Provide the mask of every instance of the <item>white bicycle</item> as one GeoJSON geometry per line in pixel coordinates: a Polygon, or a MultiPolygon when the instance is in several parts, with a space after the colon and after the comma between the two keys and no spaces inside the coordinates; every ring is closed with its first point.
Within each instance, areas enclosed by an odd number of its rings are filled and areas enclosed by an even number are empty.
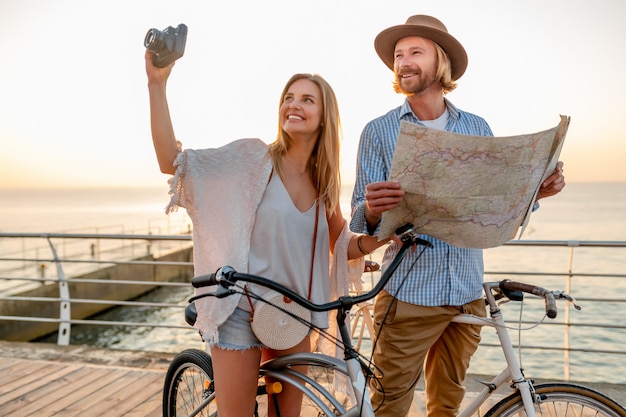
{"type": "MultiPolygon", "coordinates": [[[[259,284],[279,292],[312,311],[321,312],[336,310],[341,340],[337,341],[344,351],[343,359],[316,353],[299,353],[273,359],[261,364],[255,416],[260,416],[258,404],[273,400],[274,394],[279,393],[285,383],[301,389],[304,395],[302,415],[350,417],[354,416],[375,417],[375,412],[370,401],[369,383],[376,383],[376,367],[355,349],[346,321],[352,307],[372,299],[381,291],[401,262],[406,251],[415,244],[425,246],[421,250],[426,250],[430,243],[419,238],[409,224],[395,231],[403,244],[396,256],[378,282],[369,292],[353,296],[346,296],[325,304],[314,304],[288,289],[266,278],[237,272],[229,267],[223,267],[214,274],[196,277],[191,281],[194,287],[218,285],[217,292],[203,295],[223,297],[243,291],[241,283],[259,284]],[[336,390],[332,379],[338,375],[348,381],[346,393],[336,390]],[[309,371],[306,375],[295,370],[296,365],[308,365],[309,371]],[[266,376],[277,382],[265,384],[266,376]]],[[[460,411],[459,417],[468,417],[474,414],[497,389],[505,384],[510,385],[514,391],[487,411],[484,417],[510,416],[517,415],[531,417],[538,415],[555,417],[588,416],[626,417],[626,410],[607,396],[583,386],[559,382],[536,385],[524,376],[517,360],[499,304],[500,299],[521,300],[524,292],[545,298],[547,317],[554,318],[557,314],[555,297],[575,303],[572,297],[562,291],[551,291],[529,284],[505,280],[483,283],[485,298],[490,314],[487,318],[464,314],[454,317],[454,322],[493,327],[497,333],[506,363],[502,372],[491,380],[483,383],[485,387],[474,400],[460,411]]],[[[217,416],[217,409],[211,357],[207,352],[196,349],[188,349],[179,353],[170,364],[165,379],[163,394],[163,416],[217,416]]],[[[196,317],[192,298],[186,312],[186,321],[193,325],[196,317]]]]}

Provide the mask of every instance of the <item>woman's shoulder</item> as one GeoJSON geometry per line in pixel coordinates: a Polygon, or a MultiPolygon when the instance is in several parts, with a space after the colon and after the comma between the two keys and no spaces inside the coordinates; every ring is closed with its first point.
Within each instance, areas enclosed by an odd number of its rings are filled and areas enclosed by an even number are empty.
{"type": "Polygon", "coordinates": [[[194,149],[185,149],[185,152],[193,159],[199,159],[204,161],[214,159],[222,160],[223,159],[235,159],[256,157],[259,158],[267,154],[269,146],[266,143],[259,139],[253,138],[247,138],[233,141],[219,147],[214,148],[194,149]]]}
{"type": "Polygon", "coordinates": [[[228,144],[221,148],[221,157],[235,160],[252,161],[260,160],[266,157],[268,154],[269,147],[266,143],[259,139],[239,139],[228,144]]]}
{"type": "Polygon", "coordinates": [[[193,149],[194,152],[209,153],[216,152],[220,153],[225,153],[235,151],[241,151],[258,152],[267,151],[268,145],[260,139],[256,138],[244,138],[242,139],[238,139],[221,146],[213,148],[193,149]]]}
{"type": "Polygon", "coordinates": [[[243,139],[239,139],[231,142],[223,147],[226,148],[234,148],[242,150],[259,151],[268,151],[268,145],[260,139],[256,138],[245,138],[243,139]]]}

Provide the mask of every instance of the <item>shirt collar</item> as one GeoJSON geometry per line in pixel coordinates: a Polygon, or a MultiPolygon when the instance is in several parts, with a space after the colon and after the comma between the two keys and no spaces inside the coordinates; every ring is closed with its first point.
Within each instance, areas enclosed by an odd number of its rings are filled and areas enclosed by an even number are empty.
{"type": "MultiPolygon", "coordinates": [[[[407,99],[406,98],[403,104],[400,109],[400,119],[410,121],[421,124],[421,122],[413,112],[407,99]]],[[[448,99],[444,97],[444,102],[448,110],[450,119],[448,123],[457,121],[459,117],[459,111],[448,99]]]]}

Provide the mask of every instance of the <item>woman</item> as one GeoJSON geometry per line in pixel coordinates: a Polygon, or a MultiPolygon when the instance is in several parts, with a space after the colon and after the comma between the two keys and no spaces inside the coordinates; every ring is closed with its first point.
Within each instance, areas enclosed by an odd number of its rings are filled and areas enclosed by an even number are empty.
{"type": "MultiPolygon", "coordinates": [[[[296,74],[287,83],[280,97],[278,135],[270,146],[257,139],[238,140],[217,149],[182,150],[174,135],[166,97],[166,83],[174,64],[160,69],[152,65],[152,52],[145,52],[150,100],[152,137],[161,172],[174,175],[171,181],[172,198],[168,210],[185,207],[194,225],[194,266],[196,275],[211,273],[221,266],[231,265],[235,270],[272,278],[317,303],[329,301],[329,293],[343,292],[347,287],[345,280],[350,268],[359,275],[363,270],[363,256],[382,245],[376,237],[351,234],[340,211],[340,182],[339,165],[340,121],[336,97],[328,83],[318,75],[296,74]],[[337,279],[338,292],[329,284],[329,265],[332,277],[337,279]]],[[[196,325],[211,350],[219,415],[223,417],[253,415],[260,361],[291,353],[310,351],[309,337],[290,349],[274,350],[264,347],[252,332],[250,322],[254,304],[245,295],[222,298],[206,297],[197,301],[198,319],[196,325]]],[[[298,390],[286,385],[278,398],[282,416],[299,416],[302,397],[298,390]]],[[[321,327],[328,327],[327,316],[314,312],[312,322],[321,327]]],[[[269,415],[274,415],[273,401],[268,401],[269,415]]]]}

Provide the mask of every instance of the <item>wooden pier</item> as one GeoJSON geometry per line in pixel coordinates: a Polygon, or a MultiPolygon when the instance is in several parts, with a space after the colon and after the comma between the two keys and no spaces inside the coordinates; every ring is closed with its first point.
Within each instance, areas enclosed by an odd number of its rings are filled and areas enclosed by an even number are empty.
{"type": "Polygon", "coordinates": [[[104,350],[78,346],[63,347],[54,345],[13,342],[0,342],[0,416],[14,416],[18,417],[79,416],[141,417],[162,415],[161,406],[163,383],[167,366],[173,355],[143,352],[104,350]]]}
{"type": "MultiPolygon", "coordinates": [[[[59,346],[51,344],[0,341],[0,416],[31,417],[71,416],[108,417],[157,417],[162,415],[161,407],[163,383],[167,367],[174,355],[163,353],[136,351],[105,350],[84,346],[59,346]]],[[[621,384],[595,383],[582,384],[608,395],[622,405],[626,403],[626,386],[621,384]]],[[[409,417],[424,416],[424,399],[422,384],[416,388],[416,397],[409,417]]],[[[481,386],[473,380],[477,377],[469,375],[466,399],[470,399],[481,386]]]]}

